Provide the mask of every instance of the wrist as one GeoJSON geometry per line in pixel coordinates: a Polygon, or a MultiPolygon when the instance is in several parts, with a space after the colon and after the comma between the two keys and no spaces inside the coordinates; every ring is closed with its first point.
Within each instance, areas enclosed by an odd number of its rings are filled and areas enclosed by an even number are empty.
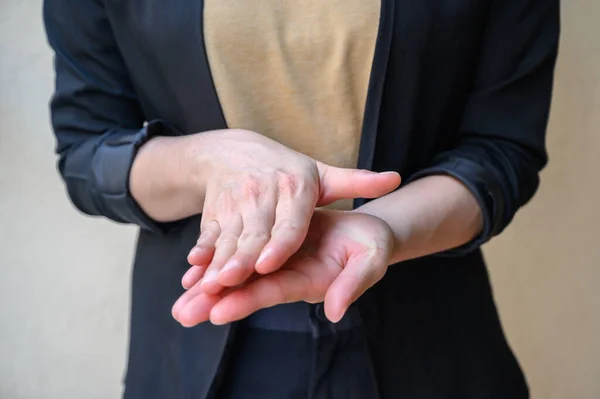
{"type": "Polygon", "coordinates": [[[212,145],[214,140],[213,136],[213,132],[205,132],[182,137],[182,141],[177,144],[181,146],[180,154],[181,160],[181,174],[182,178],[181,182],[190,196],[194,198],[199,207],[197,212],[201,214],[205,196],[208,179],[211,174],[211,170],[214,163],[213,158],[216,152],[212,145]]]}
{"type": "Polygon", "coordinates": [[[192,164],[186,155],[189,145],[188,136],[171,137],[165,136],[157,136],[148,141],[140,147],[135,157],[131,168],[129,180],[131,195],[148,215],[159,222],[168,222],[190,216],[201,212],[202,206],[198,193],[199,189],[192,184],[191,178],[192,164]],[[178,204],[175,209],[173,204],[178,204]]]}
{"type": "Polygon", "coordinates": [[[395,240],[395,245],[392,263],[396,263],[457,248],[468,242],[481,231],[481,209],[476,200],[467,188],[461,183],[453,178],[443,175],[432,175],[414,181],[393,193],[370,202],[357,209],[357,211],[375,215],[388,222],[394,232],[395,240]]]}

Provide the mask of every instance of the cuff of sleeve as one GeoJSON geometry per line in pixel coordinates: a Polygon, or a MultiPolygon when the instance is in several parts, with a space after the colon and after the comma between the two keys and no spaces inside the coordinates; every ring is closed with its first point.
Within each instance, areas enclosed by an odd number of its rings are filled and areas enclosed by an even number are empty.
{"type": "Polygon", "coordinates": [[[176,136],[180,134],[177,130],[160,120],[156,120],[149,123],[140,130],[128,130],[116,135],[106,135],[107,139],[100,144],[93,159],[94,187],[100,199],[99,203],[105,208],[102,212],[114,220],[136,224],[142,228],[156,233],[167,234],[177,229],[183,221],[168,223],[159,223],[148,216],[137,203],[131,194],[129,187],[129,175],[135,157],[139,148],[146,142],[156,136],[176,136]]]}
{"type": "Polygon", "coordinates": [[[419,171],[410,177],[407,183],[430,175],[448,175],[455,178],[465,185],[474,196],[482,209],[483,219],[483,228],[480,234],[468,243],[459,247],[437,254],[440,256],[460,256],[472,252],[488,241],[494,236],[498,234],[502,228],[501,223],[503,213],[502,198],[501,192],[499,187],[496,183],[496,179],[482,166],[477,163],[465,158],[451,157],[446,156],[434,165],[425,169],[419,171]]]}

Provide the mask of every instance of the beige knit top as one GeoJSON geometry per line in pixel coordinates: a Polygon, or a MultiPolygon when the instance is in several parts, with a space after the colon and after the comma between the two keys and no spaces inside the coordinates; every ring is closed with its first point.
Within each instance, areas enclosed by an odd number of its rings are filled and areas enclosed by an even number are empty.
{"type": "MultiPolygon", "coordinates": [[[[213,79],[228,127],[248,129],[262,134],[322,162],[339,167],[356,167],[366,97],[379,22],[380,0],[205,0],[204,19],[205,45],[213,79]]],[[[336,208],[349,208],[351,201],[337,203],[336,208]]]]}

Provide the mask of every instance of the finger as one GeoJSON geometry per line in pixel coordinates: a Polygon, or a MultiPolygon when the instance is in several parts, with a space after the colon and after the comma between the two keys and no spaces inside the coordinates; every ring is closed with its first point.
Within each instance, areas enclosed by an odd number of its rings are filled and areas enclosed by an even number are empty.
{"type": "Polygon", "coordinates": [[[345,267],[329,287],[325,295],[325,313],[327,317],[331,322],[336,323],[343,317],[350,305],[356,301],[362,294],[380,280],[384,275],[387,270],[387,265],[382,261],[383,257],[379,254],[372,252],[350,259],[345,267]]]}
{"type": "Polygon", "coordinates": [[[401,179],[399,174],[395,172],[386,172],[378,173],[365,170],[337,168],[318,162],[317,162],[320,178],[320,193],[317,206],[324,206],[341,199],[366,198],[376,198],[384,195],[394,190],[400,185],[401,179]]]}
{"type": "Polygon", "coordinates": [[[220,228],[218,223],[214,220],[209,220],[203,219],[200,237],[197,242],[188,255],[187,260],[193,267],[188,270],[182,279],[182,286],[186,289],[188,289],[198,282],[203,276],[214,255],[216,241],[220,234],[220,228]]]}
{"type": "Polygon", "coordinates": [[[187,290],[194,286],[197,282],[198,283],[203,276],[206,269],[206,267],[202,266],[191,266],[182,278],[182,286],[187,290]]]}
{"type": "MultiPolygon", "coordinates": [[[[189,295],[187,292],[179,298],[173,307],[173,317],[185,327],[190,327],[206,321],[209,319],[210,312],[214,305],[221,299],[239,288],[229,288],[216,295],[208,294],[199,289],[199,283],[190,290],[189,295]]],[[[249,284],[261,276],[254,274],[248,280],[249,284]]]]}
{"type": "Polygon", "coordinates": [[[188,262],[193,265],[206,267],[211,261],[214,254],[216,241],[220,234],[220,227],[218,222],[214,220],[208,220],[202,223],[201,233],[195,246],[191,250],[187,258],[188,262]]]}
{"type": "Polygon", "coordinates": [[[275,217],[274,206],[274,200],[262,205],[259,209],[255,209],[248,214],[242,214],[243,224],[244,228],[237,243],[237,251],[227,262],[223,267],[219,274],[218,279],[219,284],[227,287],[231,287],[239,285],[245,282],[255,271],[255,265],[261,252],[270,239],[275,217]]]}
{"type": "Polygon", "coordinates": [[[242,219],[240,215],[235,214],[228,216],[225,222],[220,222],[221,232],[216,242],[214,255],[211,262],[206,271],[201,284],[204,291],[209,294],[217,294],[222,290],[223,286],[217,282],[217,278],[224,264],[233,256],[237,249],[237,243],[243,227],[242,219]]]}
{"type": "Polygon", "coordinates": [[[309,276],[296,270],[284,269],[272,274],[260,277],[241,288],[235,289],[221,299],[210,311],[210,321],[216,325],[221,325],[242,319],[261,309],[268,308],[279,304],[297,302],[311,297],[312,283],[309,276]]]}
{"type": "Polygon", "coordinates": [[[179,313],[187,304],[190,301],[195,297],[201,294],[204,294],[200,282],[198,282],[182,294],[177,300],[172,307],[172,315],[174,319],[179,320],[179,313]]]}
{"type": "Polygon", "coordinates": [[[271,237],[261,253],[259,258],[256,262],[255,270],[259,273],[264,274],[271,273],[278,269],[300,248],[306,237],[314,208],[313,202],[304,200],[300,201],[294,200],[291,195],[286,195],[281,197],[275,212],[275,223],[271,232],[271,237]]]}
{"type": "Polygon", "coordinates": [[[176,320],[184,327],[192,327],[209,319],[210,312],[213,307],[221,298],[219,295],[211,295],[203,292],[191,298],[186,304],[177,314],[176,320]]]}

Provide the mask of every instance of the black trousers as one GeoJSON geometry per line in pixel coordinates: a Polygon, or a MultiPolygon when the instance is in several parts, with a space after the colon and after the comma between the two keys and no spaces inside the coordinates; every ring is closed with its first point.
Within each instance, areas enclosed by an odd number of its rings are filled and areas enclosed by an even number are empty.
{"type": "Polygon", "coordinates": [[[376,385],[362,329],[358,328],[342,331],[329,330],[318,334],[311,333],[268,330],[243,326],[237,334],[217,399],[374,399],[378,397],[376,385]]]}

